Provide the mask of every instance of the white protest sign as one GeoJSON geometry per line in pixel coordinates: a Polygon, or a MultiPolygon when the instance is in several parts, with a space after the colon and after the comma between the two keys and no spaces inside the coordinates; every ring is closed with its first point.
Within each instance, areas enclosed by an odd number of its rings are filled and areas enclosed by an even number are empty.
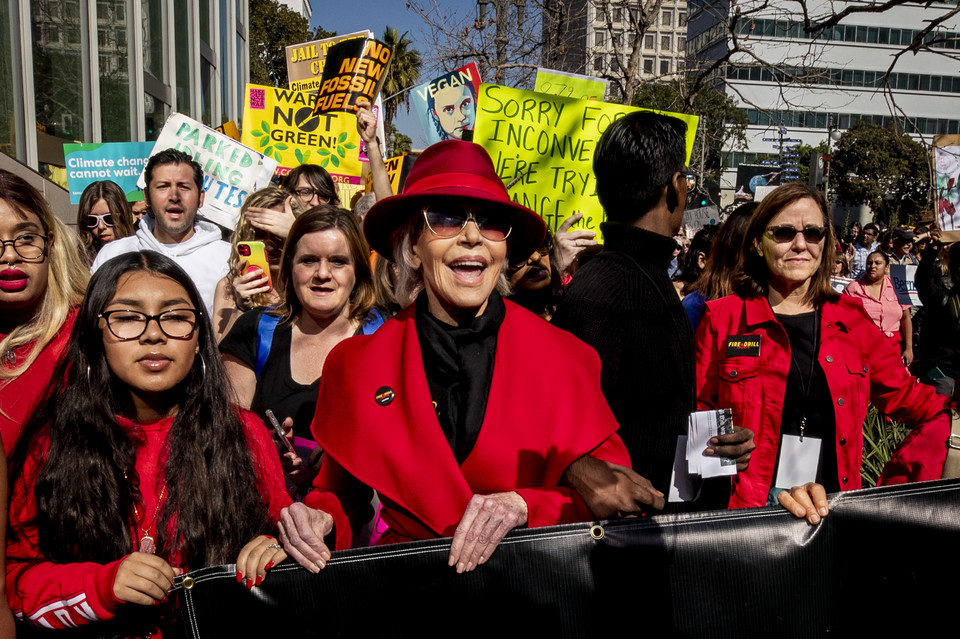
{"type": "Polygon", "coordinates": [[[900,304],[905,305],[922,306],[915,284],[915,277],[917,266],[911,265],[903,265],[891,264],[889,268],[889,276],[893,284],[893,287],[900,304]]]}
{"type": "Polygon", "coordinates": [[[719,208],[715,206],[708,206],[696,208],[686,209],[683,214],[682,222],[689,229],[696,230],[711,225],[715,225],[720,223],[719,214],[719,208]]]}
{"type": "MultiPolygon", "coordinates": [[[[181,151],[192,157],[204,169],[203,188],[205,193],[204,204],[198,212],[205,218],[228,229],[233,229],[238,221],[241,207],[246,197],[256,189],[267,187],[277,167],[276,161],[261,154],[233,139],[182,114],[175,113],[165,122],[150,157],[163,150],[173,148],[181,151]]],[[[137,185],[145,189],[145,177],[142,173],[137,185]]]]}

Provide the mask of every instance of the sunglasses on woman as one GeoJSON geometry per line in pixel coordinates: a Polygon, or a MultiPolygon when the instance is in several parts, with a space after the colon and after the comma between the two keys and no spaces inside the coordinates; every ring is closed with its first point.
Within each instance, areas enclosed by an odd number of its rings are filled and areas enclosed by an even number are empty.
{"type": "Polygon", "coordinates": [[[101,215],[89,214],[86,219],[87,228],[96,228],[102,219],[104,225],[110,227],[114,226],[114,220],[112,214],[107,214],[101,215]]]}
{"type": "Polygon", "coordinates": [[[822,226],[809,226],[802,229],[797,229],[791,225],[780,225],[776,226],[767,227],[767,231],[776,243],[786,243],[793,242],[797,234],[802,234],[806,243],[816,244],[822,241],[826,235],[826,227],[822,226]]]}
{"type": "Polygon", "coordinates": [[[509,216],[499,211],[466,211],[455,206],[448,206],[433,204],[424,208],[423,213],[427,226],[431,232],[438,237],[446,239],[457,237],[471,220],[476,224],[482,237],[490,241],[504,241],[509,235],[512,230],[512,223],[509,216]]]}

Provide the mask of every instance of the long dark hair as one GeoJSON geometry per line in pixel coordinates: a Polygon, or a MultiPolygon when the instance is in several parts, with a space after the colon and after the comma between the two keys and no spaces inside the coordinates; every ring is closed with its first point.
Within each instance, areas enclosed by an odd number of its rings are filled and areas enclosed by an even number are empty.
{"type": "MultiPolygon", "coordinates": [[[[185,288],[195,309],[205,308],[191,279],[171,259],[151,251],[124,254],[105,263],[93,277],[78,314],[68,348],[54,373],[51,385],[28,420],[10,461],[11,486],[22,476],[28,456],[38,460],[38,473],[32,489],[36,499],[35,519],[10,531],[12,539],[26,532],[20,528],[36,527],[42,557],[58,563],[90,562],[107,563],[135,550],[130,532],[136,524],[134,507],[142,504],[135,466],[139,439],[119,426],[115,415],[132,415],[130,390],[113,375],[106,361],[98,316],[114,296],[121,276],[133,272],[145,272],[171,278],[185,288]]],[[[270,528],[268,509],[258,489],[256,467],[240,417],[229,401],[227,379],[208,318],[201,317],[197,325],[199,354],[186,378],[169,392],[182,399],[162,451],[159,481],[167,485],[167,497],[157,524],[158,555],[193,569],[233,561],[247,541],[270,528]]]]}
{"type": "Polygon", "coordinates": [[[731,294],[733,290],[733,280],[741,253],[744,249],[744,239],[750,219],[759,203],[750,202],[737,207],[721,225],[714,240],[714,245],[694,289],[699,292],[708,301],[731,294]]]}

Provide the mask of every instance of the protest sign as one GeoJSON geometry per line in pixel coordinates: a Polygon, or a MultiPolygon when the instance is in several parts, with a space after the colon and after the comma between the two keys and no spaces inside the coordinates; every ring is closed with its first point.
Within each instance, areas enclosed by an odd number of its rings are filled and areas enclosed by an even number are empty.
{"type": "Polygon", "coordinates": [[[720,224],[718,206],[707,206],[705,207],[693,208],[685,210],[683,215],[682,224],[691,230],[696,230],[706,226],[720,224]]]}
{"type": "Polygon", "coordinates": [[[123,142],[115,143],[63,144],[71,204],[78,204],[83,190],[93,182],[107,180],[115,182],[125,192],[128,202],[143,201],[143,193],[137,186],[138,179],[154,146],[154,142],[123,142]]]}
{"type": "Polygon", "coordinates": [[[362,164],[359,157],[361,142],[356,125],[356,116],[351,113],[325,113],[314,116],[313,109],[317,98],[316,94],[251,84],[247,86],[243,113],[242,142],[276,160],[278,175],[282,176],[301,164],[317,164],[328,171],[340,191],[341,201],[348,202],[355,191],[361,187],[362,164]]]}
{"type": "Polygon", "coordinates": [[[401,193],[406,178],[415,161],[418,156],[414,154],[405,154],[401,156],[391,158],[385,163],[388,176],[389,176],[393,193],[397,194],[401,193]]]}
{"type": "Polygon", "coordinates": [[[481,81],[476,63],[471,63],[418,86],[411,91],[410,104],[419,117],[428,145],[447,139],[458,139],[471,140],[475,123],[477,96],[481,81]]]}
{"type": "Polygon", "coordinates": [[[737,170],[737,179],[735,187],[734,202],[742,203],[756,200],[758,194],[758,188],[768,186],[777,186],[781,184],[781,167],[774,165],[752,164],[739,164],[737,170]]]}
{"type": "Polygon", "coordinates": [[[917,266],[913,265],[903,265],[891,264],[889,267],[889,276],[893,285],[899,303],[903,305],[922,306],[915,284],[915,277],[917,266]]]}
{"type": "Polygon", "coordinates": [[[354,33],[287,46],[285,50],[286,54],[289,88],[299,91],[316,91],[320,86],[320,79],[324,70],[327,53],[330,47],[344,41],[361,38],[372,38],[374,34],[370,31],[361,31],[354,33]]]}
{"type": "Polygon", "coordinates": [[[218,126],[215,130],[237,141],[240,141],[240,133],[236,124],[233,120],[229,120],[218,126]]]}
{"type": "Polygon", "coordinates": [[[938,224],[941,231],[950,233],[944,241],[956,241],[960,238],[949,232],[960,232],[960,138],[960,135],[941,135],[934,138],[933,154],[936,182],[936,211],[938,224]]]}
{"type": "MultiPolygon", "coordinates": [[[[474,139],[488,151],[501,178],[507,184],[516,181],[509,191],[513,200],[537,212],[554,233],[565,218],[583,212],[584,218],[573,228],[598,232],[603,212],[595,193],[595,181],[592,165],[596,143],[607,126],[615,120],[640,109],[623,105],[567,98],[482,83],[474,139]]],[[[699,118],[690,115],[659,112],[681,119],[687,124],[686,154],[688,162],[699,118]]]]}
{"type": "Polygon", "coordinates": [[[392,50],[387,44],[371,38],[348,40],[335,45],[329,49],[314,110],[315,114],[336,111],[353,112],[358,100],[365,99],[372,104],[386,79],[386,72],[392,57],[392,50]]]}
{"type": "MultiPolygon", "coordinates": [[[[203,177],[204,204],[198,212],[204,217],[228,229],[235,228],[243,201],[252,192],[268,185],[277,165],[276,161],[182,114],[174,113],[166,121],[153,149],[151,156],[163,150],[173,148],[181,151],[192,157],[203,169],[203,177]]],[[[137,185],[145,189],[145,176],[141,175],[137,185]]]]}
{"type": "Polygon", "coordinates": [[[538,68],[535,85],[536,92],[588,100],[603,100],[608,82],[601,78],[542,68],[538,68]]]}

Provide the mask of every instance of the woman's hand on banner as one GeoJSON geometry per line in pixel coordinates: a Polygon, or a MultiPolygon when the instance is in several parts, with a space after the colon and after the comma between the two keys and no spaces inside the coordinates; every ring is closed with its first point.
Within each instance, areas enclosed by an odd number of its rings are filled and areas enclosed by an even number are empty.
{"type": "Polygon", "coordinates": [[[302,503],[294,503],[282,510],[279,524],[280,536],[285,551],[302,566],[312,572],[317,573],[325,567],[332,554],[323,539],[333,530],[333,517],[326,512],[310,508],[302,503]]]}
{"type": "Polygon", "coordinates": [[[528,518],[527,504],[517,492],[507,492],[487,495],[473,495],[457,528],[452,541],[448,565],[455,566],[458,573],[468,572],[487,561],[506,534],[515,527],[525,525],[528,518]]]}
{"type": "Polygon", "coordinates": [[[829,512],[829,507],[824,486],[813,482],[809,482],[801,486],[797,486],[779,493],[778,498],[779,503],[797,517],[806,519],[812,526],[820,523],[822,517],[826,517],[829,512]]]}

